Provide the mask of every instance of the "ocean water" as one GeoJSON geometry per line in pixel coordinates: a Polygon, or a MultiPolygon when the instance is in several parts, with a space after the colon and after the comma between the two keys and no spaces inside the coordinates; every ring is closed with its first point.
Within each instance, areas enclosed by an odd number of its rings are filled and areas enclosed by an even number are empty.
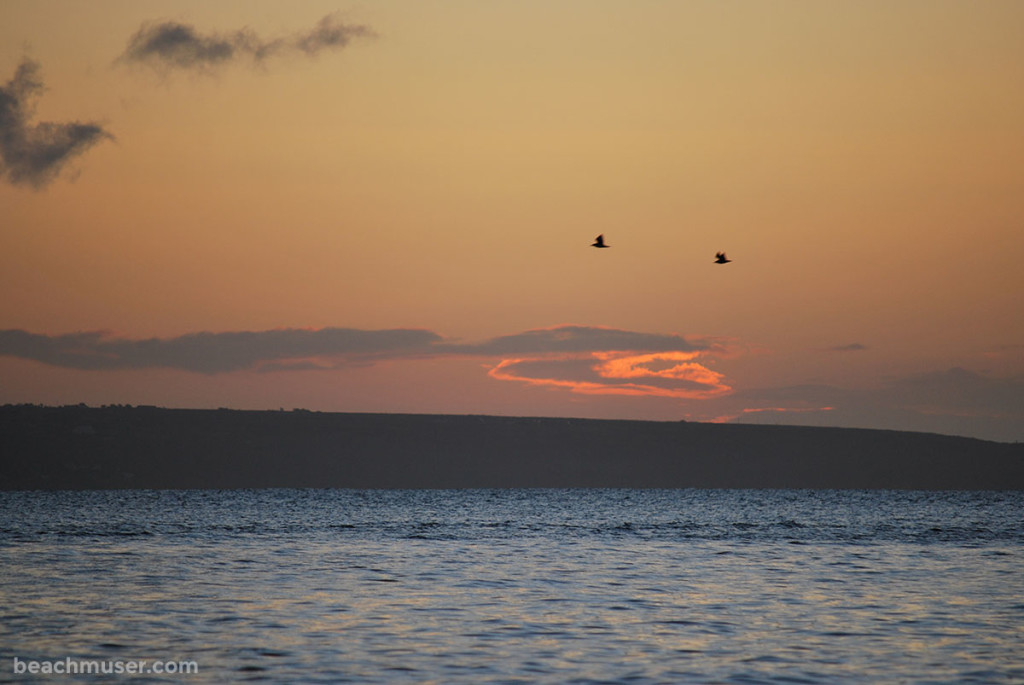
{"type": "Polygon", "coordinates": [[[839,491],[581,490],[370,491],[326,490],[57,492],[0,493],[0,681],[45,678],[26,669],[70,669],[72,659],[112,670],[116,663],[146,661],[138,674],[59,676],[83,682],[632,683],[1024,683],[1024,492],[962,493],[839,491]],[[156,662],[180,671],[172,675],[151,672],[156,662]]]}

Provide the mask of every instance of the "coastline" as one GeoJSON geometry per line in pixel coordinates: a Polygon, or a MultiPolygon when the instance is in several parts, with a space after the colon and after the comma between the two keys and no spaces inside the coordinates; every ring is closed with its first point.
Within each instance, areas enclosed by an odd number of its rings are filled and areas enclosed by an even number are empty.
{"type": "Polygon", "coordinates": [[[882,489],[951,490],[1024,490],[1024,444],[999,443],[963,437],[885,430],[649,421],[449,415],[368,414],[291,411],[206,410],[116,406],[110,407],[8,405],[0,408],[0,490],[121,489],[346,488],[527,488],[536,487],[882,489]]]}

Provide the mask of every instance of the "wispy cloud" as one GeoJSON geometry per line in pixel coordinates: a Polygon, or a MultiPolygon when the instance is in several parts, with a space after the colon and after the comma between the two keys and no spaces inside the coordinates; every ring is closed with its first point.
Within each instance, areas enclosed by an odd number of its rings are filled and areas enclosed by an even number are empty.
{"type": "Polygon", "coordinates": [[[65,122],[41,122],[33,124],[34,102],[45,88],[40,75],[40,64],[25,57],[17,68],[12,79],[0,88],[0,176],[12,184],[26,185],[39,189],[50,183],[71,160],[102,140],[113,139],[112,135],[97,123],[65,122]]]}
{"type": "Polygon", "coordinates": [[[207,71],[236,61],[245,60],[258,64],[270,58],[290,54],[302,54],[312,57],[324,51],[339,50],[347,46],[353,39],[373,37],[377,35],[369,26],[342,23],[335,15],[326,15],[309,30],[271,39],[262,38],[250,29],[244,28],[228,32],[201,32],[192,25],[170,21],[143,24],[130,39],[119,61],[145,64],[161,69],[177,69],[207,71]]]}

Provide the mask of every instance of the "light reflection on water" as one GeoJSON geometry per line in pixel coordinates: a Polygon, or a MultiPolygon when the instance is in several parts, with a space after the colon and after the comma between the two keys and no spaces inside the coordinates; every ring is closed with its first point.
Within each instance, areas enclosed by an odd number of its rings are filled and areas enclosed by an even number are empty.
{"type": "Polygon", "coordinates": [[[0,678],[12,678],[10,659],[189,659],[201,666],[193,681],[356,682],[1024,682],[1024,497],[1020,494],[668,491],[466,491],[460,492],[242,491],[238,492],[0,493],[0,643],[5,649],[0,678]]]}

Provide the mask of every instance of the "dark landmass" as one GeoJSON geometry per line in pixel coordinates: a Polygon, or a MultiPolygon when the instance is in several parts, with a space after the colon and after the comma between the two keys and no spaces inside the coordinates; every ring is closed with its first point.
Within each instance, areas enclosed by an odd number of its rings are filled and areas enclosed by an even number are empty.
{"type": "Polygon", "coordinates": [[[185,410],[148,407],[109,407],[8,405],[0,408],[0,489],[249,488],[281,487],[386,488],[625,487],[630,488],[800,488],[974,490],[1024,490],[1024,444],[1010,444],[931,434],[876,430],[672,422],[436,415],[352,414],[288,411],[185,410]]]}

